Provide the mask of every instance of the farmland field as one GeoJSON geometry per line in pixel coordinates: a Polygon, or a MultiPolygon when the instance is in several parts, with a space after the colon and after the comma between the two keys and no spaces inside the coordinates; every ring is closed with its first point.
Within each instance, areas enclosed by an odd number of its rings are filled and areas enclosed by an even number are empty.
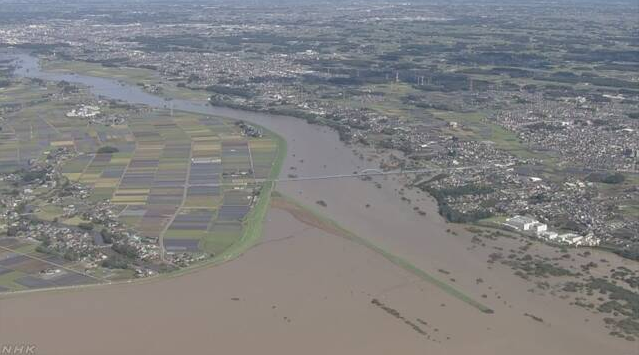
{"type": "Polygon", "coordinates": [[[93,187],[92,196],[99,199],[110,199],[112,203],[123,206],[121,217],[146,237],[162,240],[168,251],[202,251],[203,242],[216,244],[215,239],[218,233],[224,244],[229,244],[229,231],[218,226],[216,220],[221,219],[226,223],[240,223],[250,207],[259,189],[254,180],[256,176],[266,177],[275,158],[277,146],[276,141],[267,136],[254,139],[245,138],[232,122],[221,118],[211,118],[179,112],[173,116],[163,111],[152,111],[137,117],[131,117],[126,127],[112,128],[100,135],[101,139],[96,145],[113,147],[118,152],[94,154],[90,159],[81,156],[65,165],[63,169],[65,176],[93,187]],[[256,150],[257,162],[253,162],[251,147],[256,150]],[[258,166],[259,173],[254,173],[253,165],[258,166]]]}
{"type": "MultiPolygon", "coordinates": [[[[122,105],[112,102],[98,100],[81,88],[67,96],[53,97],[51,92],[60,92],[60,86],[43,82],[32,82],[25,80],[0,90],[0,105],[6,108],[0,132],[0,173],[9,173],[28,168],[32,162],[44,159],[49,153],[63,148],[71,158],[63,161],[55,168],[64,178],[87,188],[87,199],[96,203],[109,202],[111,210],[118,220],[137,232],[139,236],[159,245],[163,253],[192,255],[198,258],[220,257],[246,235],[251,223],[247,216],[261,195],[263,179],[270,177],[282,141],[269,131],[259,137],[247,137],[235,122],[224,118],[122,105]],[[69,115],[70,111],[84,105],[99,106],[101,113],[96,120],[69,115]],[[112,116],[125,118],[116,124],[106,124],[100,120],[112,116]]],[[[0,228],[0,292],[92,283],[102,280],[102,276],[115,280],[131,277],[129,270],[93,270],[96,279],[87,278],[73,270],[82,270],[83,264],[52,256],[36,249],[37,243],[11,238],[0,228]],[[62,273],[47,277],[42,273],[51,268],[62,268],[62,273]]],[[[66,211],[78,202],[70,198],[53,201],[40,198],[34,202],[33,216],[39,220],[76,229],[88,223],[82,215],[67,216],[66,211]]]]}

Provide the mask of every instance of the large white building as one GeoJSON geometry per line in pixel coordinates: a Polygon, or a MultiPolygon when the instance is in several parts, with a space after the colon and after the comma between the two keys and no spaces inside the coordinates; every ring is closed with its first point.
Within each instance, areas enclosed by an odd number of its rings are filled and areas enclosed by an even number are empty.
{"type": "Polygon", "coordinates": [[[537,237],[544,240],[574,246],[598,246],[601,241],[592,234],[585,236],[572,233],[567,233],[559,235],[557,232],[549,231],[547,225],[529,217],[517,215],[506,220],[505,225],[511,228],[537,237]]]}
{"type": "Polygon", "coordinates": [[[89,118],[94,117],[100,114],[100,107],[87,105],[82,105],[78,108],[72,110],[65,115],[68,117],[78,117],[89,118]]]}
{"type": "Polygon", "coordinates": [[[520,215],[512,217],[506,220],[505,224],[508,226],[521,231],[526,231],[530,230],[535,223],[539,223],[538,221],[532,218],[524,216],[518,216],[520,215]]]}
{"type": "Polygon", "coordinates": [[[541,233],[546,232],[547,230],[547,225],[543,223],[539,222],[535,222],[530,228],[530,230],[534,232],[538,235],[541,233]]]}

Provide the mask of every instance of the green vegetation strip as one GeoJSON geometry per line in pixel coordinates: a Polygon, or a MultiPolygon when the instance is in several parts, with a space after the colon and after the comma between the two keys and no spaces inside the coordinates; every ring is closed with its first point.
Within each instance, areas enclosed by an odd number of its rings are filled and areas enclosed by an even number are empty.
{"type": "MultiPolygon", "coordinates": [[[[263,227],[263,223],[270,204],[270,199],[276,183],[270,181],[264,183],[261,190],[258,201],[249,213],[244,222],[244,227],[242,237],[218,257],[226,260],[237,257],[257,243],[262,235],[263,227]]],[[[276,139],[277,145],[277,154],[269,175],[269,180],[276,179],[279,175],[281,169],[286,155],[286,142],[284,139],[272,132],[268,132],[276,139]]]]}
{"type": "Polygon", "coordinates": [[[411,273],[423,280],[436,286],[448,294],[476,308],[482,312],[491,314],[495,312],[490,308],[475,300],[471,297],[454,288],[454,287],[434,277],[405,259],[394,254],[380,247],[366,239],[358,236],[342,227],[338,223],[323,215],[319,212],[311,208],[302,205],[290,197],[275,193],[275,195],[309,212],[316,218],[336,229],[339,230],[341,235],[348,240],[363,246],[377,253],[394,264],[411,273]]]}

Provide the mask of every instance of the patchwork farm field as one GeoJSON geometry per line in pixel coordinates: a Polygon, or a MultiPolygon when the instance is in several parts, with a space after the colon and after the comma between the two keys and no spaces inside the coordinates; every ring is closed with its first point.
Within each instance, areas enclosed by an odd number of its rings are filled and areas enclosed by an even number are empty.
{"type": "Polygon", "coordinates": [[[95,283],[101,281],[97,278],[93,278],[81,273],[82,268],[78,263],[70,262],[59,256],[48,255],[37,252],[34,244],[23,242],[15,238],[0,237],[0,292],[25,290],[38,288],[61,287],[95,283]]]}
{"type": "Polygon", "coordinates": [[[78,123],[66,119],[65,115],[68,105],[62,102],[55,102],[50,100],[47,93],[53,85],[44,84],[37,86],[27,83],[18,83],[0,90],[0,105],[5,113],[1,115],[6,121],[0,133],[0,173],[13,171],[24,165],[31,159],[36,159],[41,156],[42,152],[54,147],[76,146],[80,149],[90,151],[95,149],[84,134],[73,129],[78,123]]]}
{"type": "Polygon", "coordinates": [[[63,172],[67,177],[92,187],[92,199],[109,199],[114,204],[123,206],[119,217],[147,237],[157,239],[168,252],[205,252],[215,254],[222,252],[220,245],[228,245],[241,236],[243,220],[259,191],[258,179],[267,177],[276,156],[277,142],[271,137],[249,138],[243,136],[236,125],[222,118],[201,116],[180,112],[173,115],[163,111],[152,111],[138,117],[131,117],[126,126],[111,127],[101,132],[91,130],[87,135],[95,138],[95,146],[103,147],[102,152],[80,156],[64,165],[63,172]]]}
{"type": "MultiPolygon", "coordinates": [[[[100,100],[80,90],[66,96],[52,96],[51,92],[60,93],[60,86],[46,83],[21,82],[0,91],[0,104],[4,109],[0,124],[0,173],[10,173],[28,167],[31,162],[41,159],[60,147],[73,158],[61,162],[57,169],[67,179],[87,187],[87,199],[94,202],[109,201],[118,220],[137,231],[138,235],[159,244],[163,253],[186,254],[201,257],[221,257],[236,244],[242,244],[255,218],[248,216],[257,201],[264,184],[262,180],[270,176],[277,158],[280,140],[269,132],[259,137],[247,137],[236,122],[224,118],[127,106],[100,100]],[[70,110],[86,104],[100,107],[101,117],[118,116],[126,118],[116,124],[104,124],[97,120],[69,115],[70,110]]],[[[0,292],[86,284],[132,277],[131,270],[94,269],[95,278],[85,276],[83,264],[37,251],[37,242],[13,238],[0,227],[0,292]]],[[[80,202],[69,199],[54,201],[38,199],[32,212],[37,219],[75,228],[87,223],[81,216],[65,217],[65,207],[80,202]]]]}

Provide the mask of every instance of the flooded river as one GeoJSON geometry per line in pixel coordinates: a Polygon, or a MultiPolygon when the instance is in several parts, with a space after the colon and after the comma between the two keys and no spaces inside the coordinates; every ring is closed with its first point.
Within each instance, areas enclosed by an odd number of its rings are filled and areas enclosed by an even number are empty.
{"type": "MultiPolygon", "coordinates": [[[[384,177],[373,182],[356,179],[280,182],[277,190],[317,210],[350,231],[407,260],[495,310],[495,314],[485,314],[393,264],[375,252],[320,229],[280,209],[272,209],[267,216],[263,241],[234,261],[186,275],[139,284],[104,286],[83,290],[29,294],[0,299],[0,344],[35,344],[39,354],[76,354],[153,353],[158,354],[231,352],[235,353],[374,354],[540,354],[631,354],[635,345],[610,338],[599,319],[576,307],[568,307],[566,301],[527,292],[531,285],[506,270],[486,264],[490,250],[473,249],[469,233],[459,226],[452,226],[442,220],[432,199],[415,191],[404,190],[399,177],[384,177]],[[523,314],[530,313],[545,320],[541,324],[523,314]],[[415,206],[426,212],[424,217],[414,211],[415,206]],[[402,194],[412,202],[401,201],[402,194]],[[316,203],[324,200],[325,208],[316,203]]],[[[346,174],[377,166],[376,160],[363,158],[349,146],[342,143],[334,131],[294,118],[211,106],[204,102],[173,100],[173,109],[250,121],[277,133],[287,141],[288,150],[281,176],[293,173],[299,176],[346,174]]],[[[17,75],[55,81],[64,80],[89,86],[95,95],[160,108],[169,107],[167,100],[114,80],[70,74],[41,72],[37,58],[20,53],[17,75]]],[[[504,248],[516,248],[515,241],[504,241],[504,248]]]]}

